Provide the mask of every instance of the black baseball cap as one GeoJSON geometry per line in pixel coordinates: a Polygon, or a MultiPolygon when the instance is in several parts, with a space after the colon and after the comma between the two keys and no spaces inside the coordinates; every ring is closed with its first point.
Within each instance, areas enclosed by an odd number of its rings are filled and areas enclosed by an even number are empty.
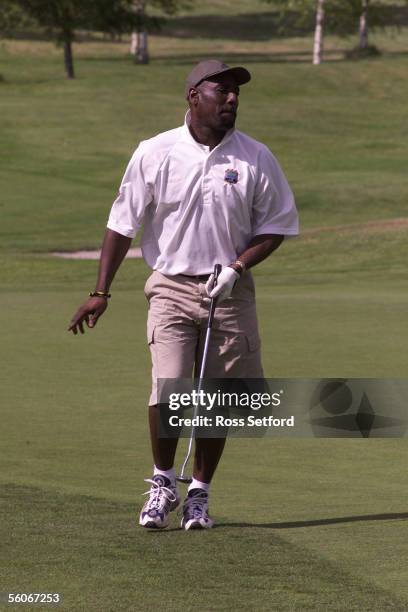
{"type": "Polygon", "coordinates": [[[193,69],[188,76],[186,80],[185,94],[187,99],[191,88],[195,87],[205,80],[215,76],[228,73],[233,75],[236,80],[238,85],[242,85],[250,81],[251,76],[248,70],[243,67],[231,67],[219,60],[211,59],[199,62],[193,69]]]}

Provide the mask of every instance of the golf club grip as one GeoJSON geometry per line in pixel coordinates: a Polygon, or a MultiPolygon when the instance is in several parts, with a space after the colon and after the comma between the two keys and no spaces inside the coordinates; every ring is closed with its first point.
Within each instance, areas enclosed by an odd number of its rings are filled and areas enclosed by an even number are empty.
{"type": "MultiPolygon", "coordinates": [[[[210,308],[208,321],[207,328],[211,328],[213,322],[217,298],[212,298],[210,305],[210,308]]],[[[216,286],[218,277],[221,271],[222,267],[220,264],[215,264],[213,273],[214,277],[214,282],[213,287],[216,286]]]]}

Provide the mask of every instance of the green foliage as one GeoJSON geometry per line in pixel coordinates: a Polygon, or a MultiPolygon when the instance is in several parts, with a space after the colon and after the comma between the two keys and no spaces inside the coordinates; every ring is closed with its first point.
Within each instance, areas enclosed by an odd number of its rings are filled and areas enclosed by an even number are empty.
{"type": "Polygon", "coordinates": [[[0,34],[7,36],[13,33],[16,29],[20,29],[32,26],[34,22],[22,8],[13,0],[2,0],[0,14],[0,34]]]}
{"type": "MultiPolygon", "coordinates": [[[[330,31],[343,35],[348,35],[352,31],[357,31],[359,19],[364,9],[364,4],[363,0],[328,0],[326,12],[327,20],[327,24],[330,31]]],[[[370,29],[381,27],[385,25],[388,21],[388,8],[386,4],[380,0],[368,0],[365,9],[370,29]]]]}
{"type": "Polygon", "coordinates": [[[98,0],[98,2],[84,2],[80,0],[14,0],[16,4],[39,24],[54,34],[56,40],[60,42],[68,39],[72,40],[76,29],[91,29],[113,32],[119,32],[128,31],[140,23],[141,16],[133,10],[131,0],[98,0]]]}
{"type": "Polygon", "coordinates": [[[190,8],[195,0],[151,0],[149,4],[153,7],[158,9],[162,11],[167,15],[173,15],[181,10],[185,10],[190,8]]]}

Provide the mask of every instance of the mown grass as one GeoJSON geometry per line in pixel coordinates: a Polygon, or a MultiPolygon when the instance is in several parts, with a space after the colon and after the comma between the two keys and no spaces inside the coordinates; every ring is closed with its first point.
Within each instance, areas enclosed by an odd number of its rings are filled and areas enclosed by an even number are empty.
{"type": "MultiPolygon", "coordinates": [[[[116,278],[109,310],[93,332],[76,339],[65,332],[70,315],[95,282],[96,262],[59,261],[48,256],[48,251],[99,246],[110,205],[129,155],[139,140],[181,123],[184,114],[183,79],[195,57],[216,52],[212,41],[153,38],[151,66],[132,66],[124,44],[91,43],[76,46],[78,79],[70,83],[63,78],[60,53],[47,43],[9,42],[0,50],[1,94],[1,318],[3,358],[1,374],[2,416],[0,455],[3,505],[0,590],[49,590],[63,592],[66,610],[193,610],[199,605],[206,610],[404,610],[407,606],[404,530],[406,517],[405,491],[406,440],[230,440],[215,483],[211,509],[219,527],[210,533],[187,534],[178,530],[176,516],[168,533],[148,534],[135,527],[143,487],[151,469],[145,412],[150,366],[145,340],[146,303],[141,289],[149,270],[142,261],[125,261],[116,278]]],[[[269,377],[407,377],[406,285],[407,225],[389,220],[407,217],[406,140],[404,127],[407,87],[403,37],[389,43],[392,52],[375,61],[330,62],[315,70],[309,63],[289,60],[308,57],[311,40],[245,43],[218,42],[228,61],[244,61],[254,74],[252,83],[242,91],[239,127],[269,145],[277,155],[295,191],[304,232],[255,270],[265,370],[269,377]]],[[[338,50],[343,43],[331,38],[326,45],[338,50]]]]}
{"type": "MultiPolygon", "coordinates": [[[[394,547],[394,555],[401,551],[401,542],[393,537],[394,527],[403,516],[373,518],[366,523],[357,516],[342,524],[318,522],[316,527],[308,527],[308,520],[291,523],[267,523],[254,527],[251,522],[231,524],[231,513],[210,533],[196,533],[186,534],[174,529],[158,534],[136,532],[132,519],[134,509],[132,504],[93,497],[45,492],[34,487],[2,486],[2,494],[14,512],[6,518],[13,531],[22,535],[16,542],[9,531],[3,539],[2,551],[12,552],[14,562],[6,567],[3,577],[11,579],[18,589],[26,585],[46,584],[47,591],[58,592],[63,596],[62,609],[111,610],[165,610],[196,610],[198,597],[202,609],[221,610],[340,610],[345,598],[349,609],[366,611],[391,609],[402,610],[405,603],[393,591],[401,587],[401,575],[394,575],[392,583],[384,584],[379,571],[369,575],[363,566],[364,554],[347,561],[342,568],[338,558],[331,560],[318,552],[335,540],[344,561],[344,548],[350,545],[350,526],[355,522],[362,550],[367,550],[367,542],[387,536],[394,547]],[[313,537],[307,548],[298,542],[304,533],[314,530],[327,541],[325,547],[313,537]],[[26,557],[27,550],[35,550],[36,564],[15,562],[26,557]],[[373,584],[373,578],[379,579],[379,584],[373,584]],[[14,577],[18,571],[18,584],[14,577]]],[[[395,560],[382,556],[381,570],[386,572],[395,560]]],[[[244,513],[231,512],[236,519],[244,513]]],[[[278,502],[271,505],[277,511],[278,502]]]]}

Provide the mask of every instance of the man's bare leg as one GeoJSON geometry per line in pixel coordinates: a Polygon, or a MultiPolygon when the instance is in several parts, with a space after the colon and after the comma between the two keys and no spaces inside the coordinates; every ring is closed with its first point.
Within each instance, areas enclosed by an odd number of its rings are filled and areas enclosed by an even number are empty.
{"type": "Polygon", "coordinates": [[[157,468],[161,470],[170,470],[173,466],[178,442],[178,438],[159,438],[159,409],[157,405],[149,406],[149,421],[151,441],[151,445],[154,463],[157,468]]]}
{"type": "Polygon", "coordinates": [[[204,483],[210,483],[214,474],[224,449],[226,440],[225,438],[197,438],[196,442],[194,463],[193,474],[195,479],[204,483]]]}
{"type": "MultiPolygon", "coordinates": [[[[224,449],[226,440],[225,438],[200,438],[196,440],[193,474],[195,479],[205,483],[210,483],[214,474],[224,449]]],[[[168,470],[173,467],[177,448],[178,438],[159,438],[159,408],[156,406],[149,406],[149,419],[152,453],[155,466],[161,470],[168,470]]]]}

